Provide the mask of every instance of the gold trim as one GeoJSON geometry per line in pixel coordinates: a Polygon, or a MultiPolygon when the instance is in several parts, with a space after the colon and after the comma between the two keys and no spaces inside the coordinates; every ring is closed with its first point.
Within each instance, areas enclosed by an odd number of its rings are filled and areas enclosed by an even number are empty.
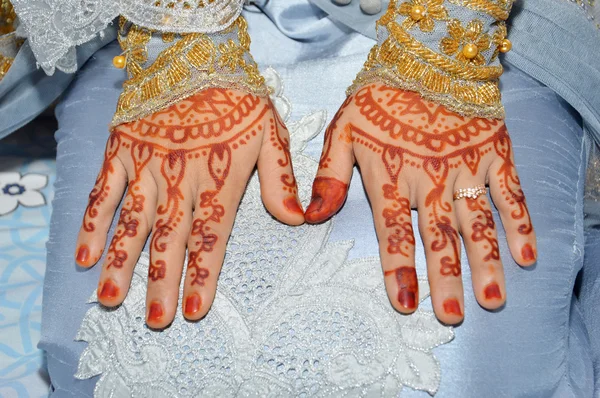
{"type": "MultiPolygon", "coordinates": [[[[453,75],[459,78],[473,80],[478,80],[483,81],[497,78],[501,76],[503,72],[502,66],[476,66],[456,61],[435,52],[424,45],[409,34],[395,21],[386,25],[391,35],[398,43],[420,58],[445,72],[453,75]]],[[[393,54],[386,55],[393,57],[393,54]]]]}
{"type": "Polygon", "coordinates": [[[195,33],[179,35],[179,39],[174,44],[162,51],[151,65],[144,69],[147,58],[146,45],[149,41],[147,34],[148,30],[132,26],[134,35],[131,40],[122,40],[128,59],[128,71],[130,79],[124,83],[124,89],[118,101],[116,113],[111,124],[111,129],[120,124],[140,119],[209,87],[218,87],[238,89],[259,96],[267,96],[269,93],[264,80],[249,52],[250,40],[247,30],[247,24],[243,17],[239,17],[231,26],[220,34],[223,40],[237,31],[237,40],[229,39],[218,44],[214,35],[195,33]]]}
{"type": "MultiPolygon", "coordinates": [[[[378,22],[377,26],[380,39],[379,44],[373,47],[363,68],[347,91],[349,96],[364,85],[376,82],[395,87],[420,93],[423,97],[444,105],[451,110],[463,115],[490,118],[503,118],[504,114],[498,82],[503,70],[501,65],[488,66],[486,59],[482,53],[490,50],[493,42],[503,32],[495,32],[495,37],[490,37],[490,33],[484,30],[484,23],[477,19],[471,20],[464,28],[458,19],[451,19],[447,21],[448,36],[441,39],[439,46],[442,51],[430,48],[409,33],[400,20],[399,0],[391,0],[387,12],[378,22]],[[463,53],[465,45],[471,45],[478,51],[473,58],[463,53]]],[[[507,12],[512,4],[512,0],[499,0],[495,2],[483,0],[454,0],[454,4],[459,1],[490,10],[494,12],[501,8],[507,12]]],[[[402,2],[404,14],[408,12],[407,4],[412,6],[418,2],[402,2]]],[[[505,23],[498,21],[500,31],[505,23]]],[[[419,0],[418,4],[422,4],[426,0],[419,0]]]]}
{"type": "Polygon", "coordinates": [[[0,54],[0,81],[5,77],[13,63],[14,62],[14,58],[10,57],[2,56],[4,55],[0,54]]]}
{"type": "Polygon", "coordinates": [[[12,5],[9,0],[0,0],[0,36],[6,34],[13,32],[15,27],[14,23],[16,19],[16,14],[12,5]]]}

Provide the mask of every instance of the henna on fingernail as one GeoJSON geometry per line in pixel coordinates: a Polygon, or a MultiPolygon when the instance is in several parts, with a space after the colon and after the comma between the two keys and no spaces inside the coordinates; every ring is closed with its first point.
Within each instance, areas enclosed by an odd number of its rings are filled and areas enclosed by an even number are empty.
{"type": "Polygon", "coordinates": [[[495,282],[492,282],[485,287],[484,292],[485,297],[487,300],[496,299],[502,299],[502,296],[499,285],[495,282]]]}
{"type": "Polygon", "coordinates": [[[186,298],[184,311],[185,315],[192,316],[194,315],[200,310],[202,303],[201,297],[197,294],[194,293],[186,298]]]}
{"type": "Polygon", "coordinates": [[[117,286],[111,279],[107,279],[103,284],[102,288],[98,296],[101,299],[113,299],[119,296],[120,289],[117,286]]]}
{"type": "Polygon", "coordinates": [[[535,261],[536,259],[536,254],[534,250],[531,245],[528,243],[523,246],[523,247],[521,251],[522,256],[525,261],[535,261]]]}
{"type": "Polygon", "coordinates": [[[342,206],[347,196],[348,185],[332,177],[317,177],[313,184],[312,196],[311,201],[305,213],[306,220],[310,223],[318,223],[324,221],[334,215],[342,206]]]}
{"type": "Polygon", "coordinates": [[[82,244],[79,248],[76,257],[76,262],[81,265],[88,265],[88,261],[90,257],[90,252],[89,248],[86,244],[82,244]]]}
{"type": "Polygon", "coordinates": [[[451,314],[459,316],[463,316],[458,300],[451,298],[453,299],[446,299],[443,303],[443,307],[446,314],[451,314]]]}
{"type": "Polygon", "coordinates": [[[384,273],[385,278],[386,277],[394,274],[398,288],[397,300],[399,304],[406,309],[413,310],[417,308],[418,288],[418,283],[416,271],[415,267],[406,266],[402,266],[384,273]]]}
{"type": "Polygon", "coordinates": [[[148,318],[149,323],[150,322],[159,322],[161,321],[164,314],[163,308],[161,303],[154,301],[153,301],[150,306],[148,318]]]}
{"type": "Polygon", "coordinates": [[[292,213],[304,215],[304,211],[301,206],[298,200],[295,196],[290,196],[284,200],[284,207],[289,211],[292,213]]]}

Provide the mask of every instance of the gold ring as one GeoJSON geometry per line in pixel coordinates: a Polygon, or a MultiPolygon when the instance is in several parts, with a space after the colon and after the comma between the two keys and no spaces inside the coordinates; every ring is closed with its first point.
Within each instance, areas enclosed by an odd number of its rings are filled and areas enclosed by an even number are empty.
{"type": "Polygon", "coordinates": [[[456,190],[453,195],[453,199],[456,201],[464,198],[477,199],[478,197],[487,193],[487,190],[484,184],[482,184],[474,187],[461,189],[456,190]]]}

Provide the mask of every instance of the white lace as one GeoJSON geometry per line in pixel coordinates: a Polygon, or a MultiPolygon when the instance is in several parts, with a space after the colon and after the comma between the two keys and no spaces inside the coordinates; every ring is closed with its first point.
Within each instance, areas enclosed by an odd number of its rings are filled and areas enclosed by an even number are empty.
{"type": "Polygon", "coordinates": [[[197,32],[202,33],[213,33],[225,29],[240,15],[244,0],[216,0],[210,3],[206,0],[118,0],[46,0],[42,1],[22,0],[11,0],[19,18],[20,25],[17,32],[20,36],[28,38],[32,49],[40,66],[49,74],[53,74],[56,68],[67,73],[74,73],[77,68],[75,47],[89,41],[102,32],[117,16],[122,15],[134,23],[154,30],[181,33],[197,32]],[[189,4],[190,9],[184,8],[185,4],[189,4]]]}
{"type": "MultiPolygon", "coordinates": [[[[149,258],[145,253],[139,259],[126,301],[117,310],[108,310],[97,305],[88,310],[76,339],[90,343],[80,358],[77,378],[85,379],[101,375],[95,389],[94,397],[274,397],[311,396],[396,397],[404,385],[435,394],[440,383],[440,369],[431,349],[454,339],[453,329],[440,324],[432,312],[420,309],[411,316],[402,316],[393,310],[385,293],[379,258],[346,259],[353,241],[328,242],[333,222],[315,226],[288,227],[274,220],[265,210],[260,198],[259,180],[255,174],[251,180],[240,207],[228,248],[214,304],[208,316],[199,323],[188,323],[179,311],[172,326],[161,332],[152,331],[145,326],[145,299],[149,258]]],[[[289,125],[292,141],[292,155],[302,198],[308,196],[318,162],[302,153],[306,144],[324,128],[326,112],[317,112],[289,125]]],[[[280,77],[271,68],[264,74],[274,93],[273,99],[282,116],[287,119],[292,109],[283,94],[280,77]]],[[[429,295],[428,283],[423,278],[419,284],[421,302],[429,295]]],[[[95,292],[90,302],[98,301],[95,292]]]]}

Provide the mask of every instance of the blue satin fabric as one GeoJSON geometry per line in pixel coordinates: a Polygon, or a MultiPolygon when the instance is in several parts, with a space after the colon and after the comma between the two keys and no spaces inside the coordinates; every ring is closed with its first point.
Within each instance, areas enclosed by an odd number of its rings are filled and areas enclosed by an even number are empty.
{"type": "MultiPolygon", "coordinates": [[[[27,41],[20,49],[11,67],[6,75],[0,82],[0,135],[1,139],[28,123],[50,106],[65,90],[74,78],[76,74],[68,74],[58,71],[52,76],[47,76],[42,69],[38,69],[36,59],[27,41]]],[[[78,65],[81,66],[100,48],[116,39],[116,30],[113,26],[106,28],[103,34],[77,48],[77,57],[78,65]]]]}
{"type": "MultiPolygon", "coordinates": [[[[507,112],[507,124],[513,139],[516,160],[539,239],[539,262],[533,270],[524,270],[513,263],[500,226],[500,248],[505,267],[508,301],[504,309],[494,312],[483,310],[474,299],[466,257],[463,256],[466,320],[455,330],[456,340],[434,350],[441,366],[442,376],[438,397],[586,397],[594,394],[591,347],[580,303],[572,294],[576,276],[583,265],[583,189],[589,141],[584,134],[580,117],[571,107],[551,90],[509,64],[502,80],[503,97],[507,112]]],[[[86,302],[97,285],[100,266],[84,272],[73,261],[77,233],[90,190],[102,160],[108,125],[114,111],[125,73],[111,67],[110,59],[121,51],[114,42],[100,51],[83,68],[57,108],[59,124],[56,191],[48,251],[48,265],[44,290],[42,347],[48,354],[48,366],[56,397],[84,397],[92,395],[95,380],[78,381],[73,378],[84,344],[72,341],[88,306],[86,302]]],[[[331,118],[344,99],[344,92],[362,65],[373,42],[328,19],[305,0],[269,2],[270,19],[263,15],[247,13],[253,41],[252,52],[261,67],[273,66],[281,75],[296,118],[324,108],[331,118]]],[[[377,241],[368,205],[358,172],[354,173],[347,204],[336,218],[331,240],[355,239],[351,257],[378,255],[377,241]]],[[[417,267],[419,275],[426,274],[424,253],[418,242],[417,267]]],[[[322,136],[309,143],[308,152],[318,159],[322,142],[322,136]]],[[[426,393],[404,389],[402,395],[409,397],[427,397],[426,393]]]]}

